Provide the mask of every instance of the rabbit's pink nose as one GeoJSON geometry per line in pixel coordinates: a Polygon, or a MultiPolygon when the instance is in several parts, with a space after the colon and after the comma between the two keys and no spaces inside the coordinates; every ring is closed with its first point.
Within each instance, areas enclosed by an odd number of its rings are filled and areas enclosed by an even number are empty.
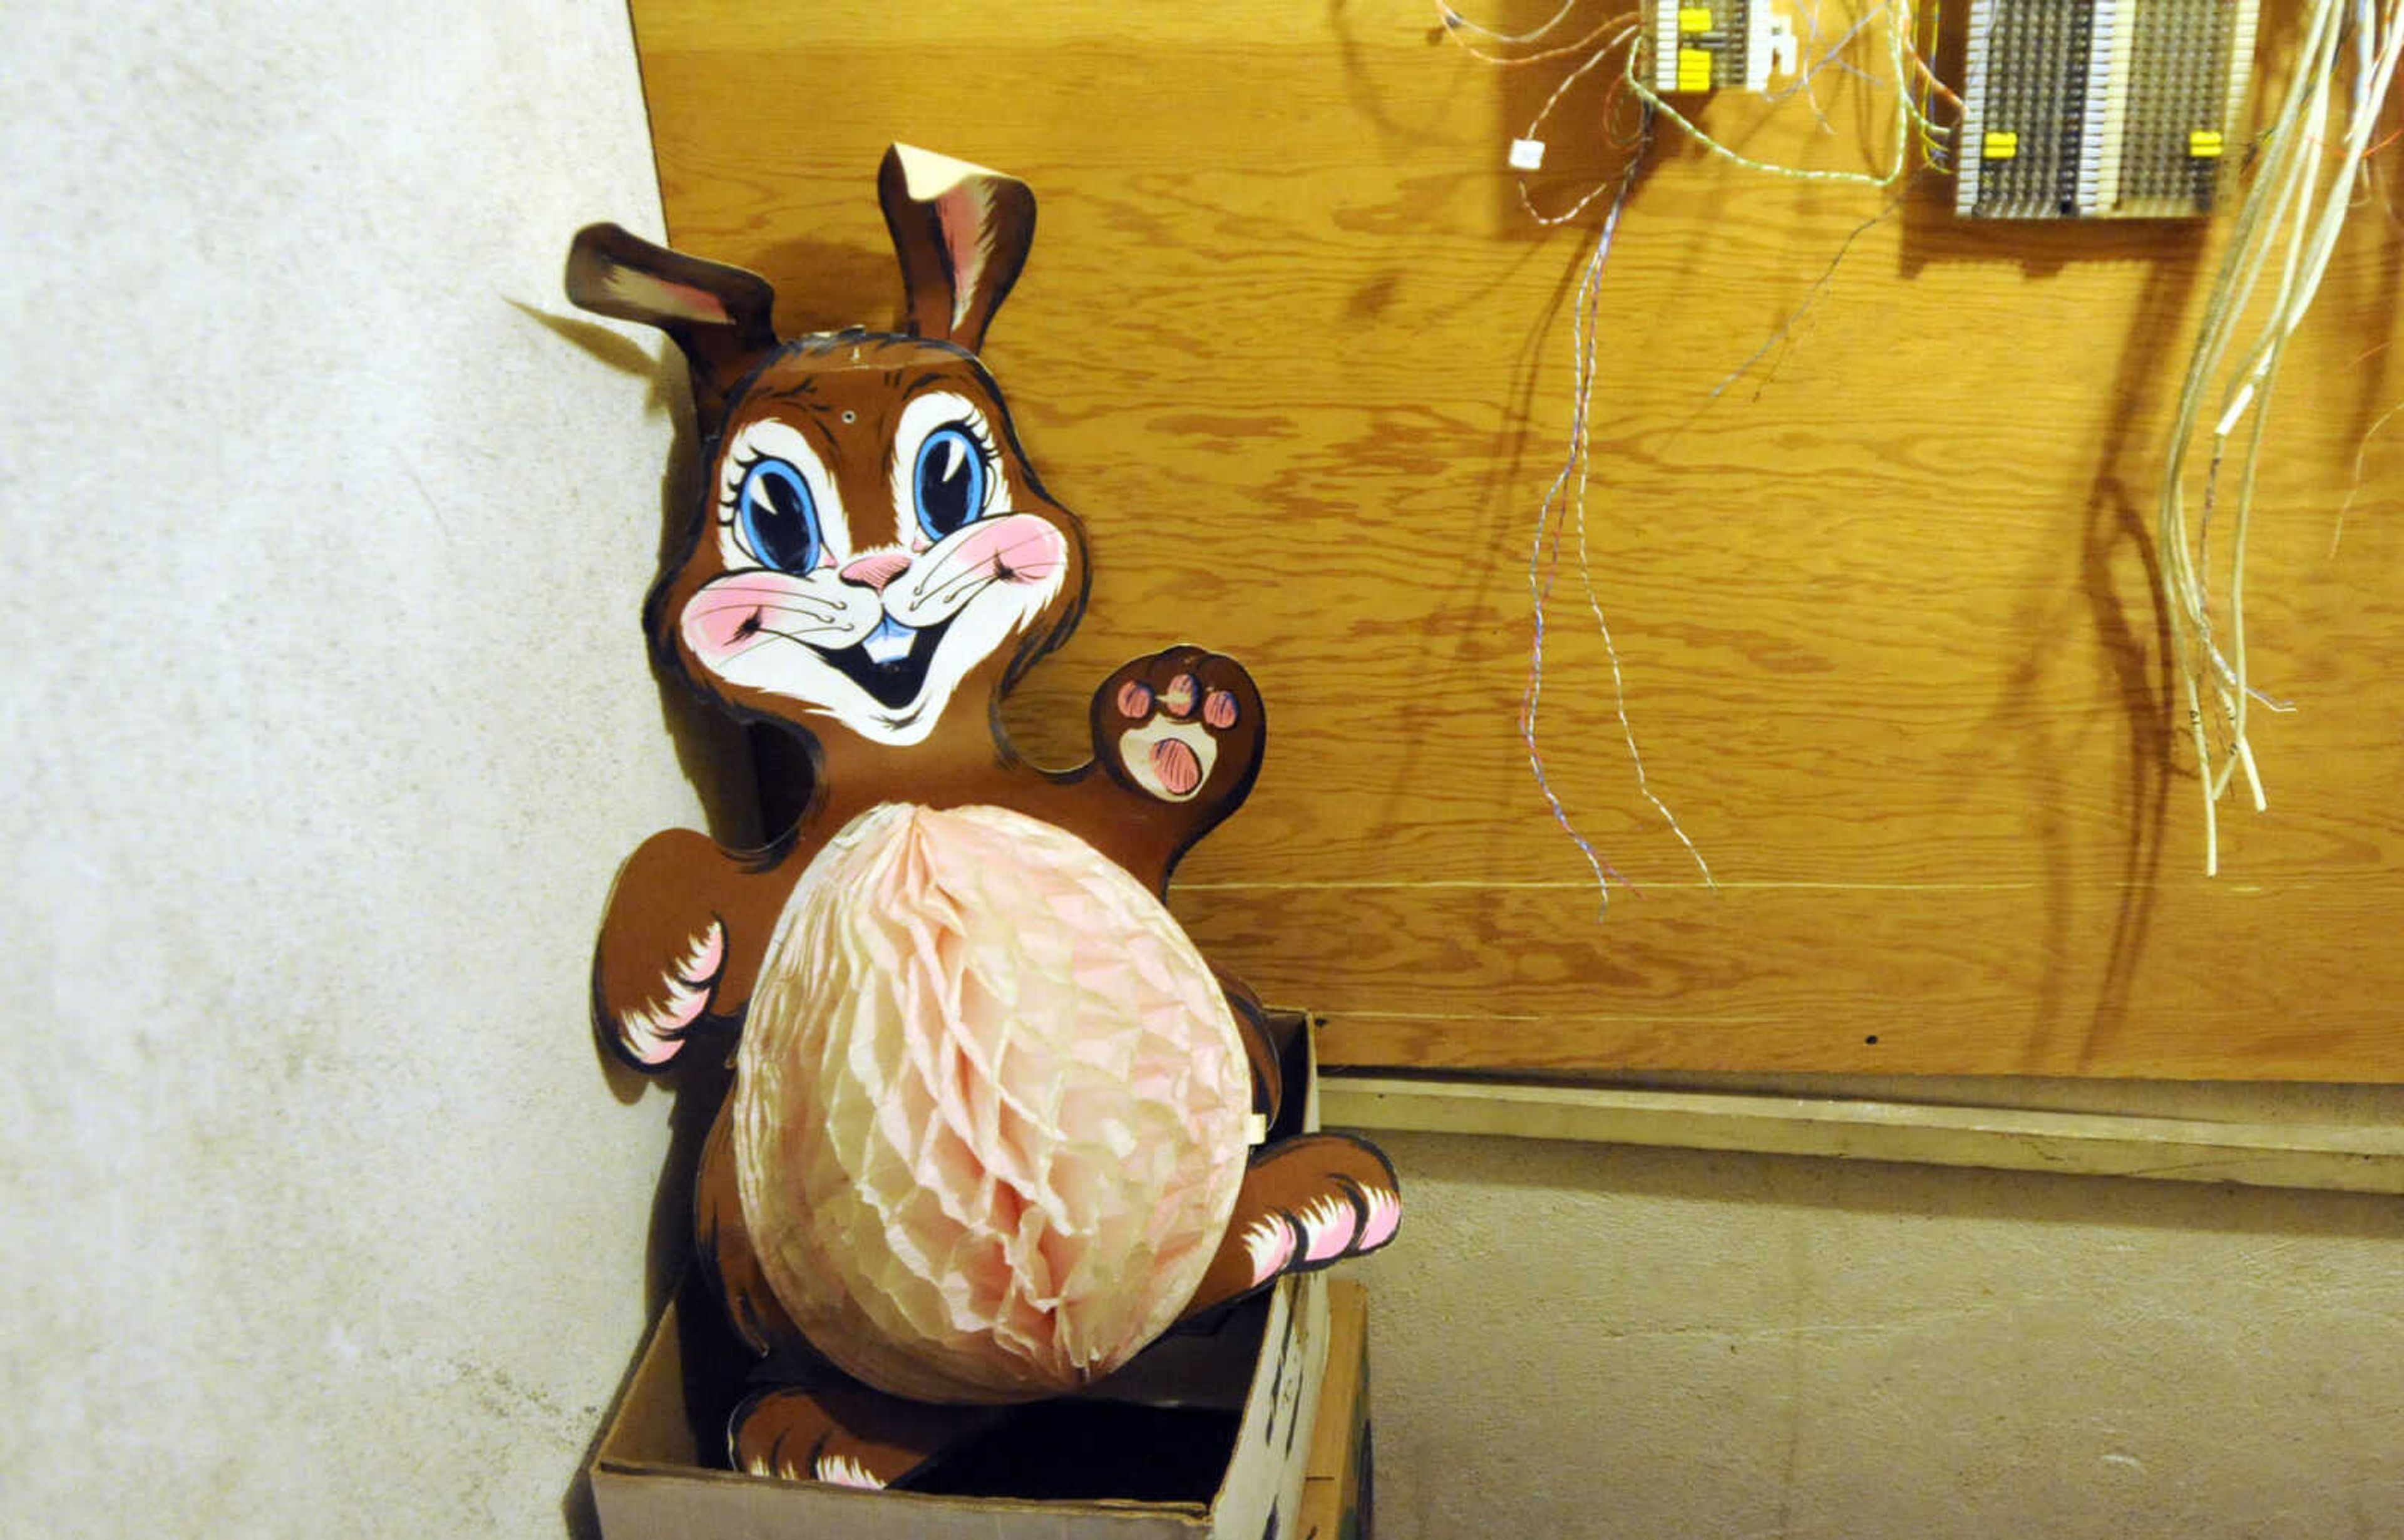
{"type": "Polygon", "coordinates": [[[840,567],[838,576],[845,581],[866,587],[879,593],[897,576],[912,565],[911,557],[902,553],[884,553],[859,557],[840,567]]]}

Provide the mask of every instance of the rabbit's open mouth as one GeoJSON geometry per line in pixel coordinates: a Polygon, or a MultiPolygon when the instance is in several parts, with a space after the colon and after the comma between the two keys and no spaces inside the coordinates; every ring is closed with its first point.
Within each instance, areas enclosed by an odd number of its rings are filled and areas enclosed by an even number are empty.
{"type": "Polygon", "coordinates": [[[896,709],[915,700],[924,685],[929,664],[950,624],[951,617],[922,628],[911,628],[888,617],[864,640],[840,650],[815,649],[828,663],[855,682],[881,706],[896,709]]]}

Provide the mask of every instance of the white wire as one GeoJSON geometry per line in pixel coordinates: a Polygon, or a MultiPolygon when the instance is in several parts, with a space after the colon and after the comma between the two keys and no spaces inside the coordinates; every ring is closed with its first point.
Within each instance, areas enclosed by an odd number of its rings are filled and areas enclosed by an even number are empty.
{"type": "Polygon", "coordinates": [[[1565,0],[1550,18],[1533,29],[1521,34],[1507,34],[1489,28],[1469,19],[1445,0],[1437,0],[1436,7],[1449,29],[1473,33],[1496,42],[1516,45],[1540,40],[1565,19],[1577,5],[1578,0],[1565,0]]]}
{"type": "Polygon", "coordinates": [[[2217,801],[2241,775],[2257,809],[2267,804],[2250,736],[2249,704],[2267,699],[2250,684],[2243,609],[2245,560],[2270,402],[2287,344],[2308,313],[2335,250],[2369,144],[2404,50],[2404,4],[2389,0],[2383,21],[2369,0],[2311,0],[2296,57],[2296,72],[2265,140],[2264,161],[2237,221],[2187,373],[2166,455],[2158,535],[2164,594],[2204,801],[2207,874],[2218,871],[2217,801]],[[2246,430],[2231,521],[2227,654],[2215,641],[2206,573],[2212,494],[2224,447],[2242,425],[2246,430]],[[2203,413],[2203,398],[2215,377],[2222,380],[2203,519],[2191,544],[2184,507],[2184,473],[2203,413]],[[2355,13],[2354,77],[2345,131],[2329,174],[2327,125],[2348,3],[2355,13]],[[2224,377],[2220,371],[2274,250],[2282,252],[2276,291],[2252,342],[2224,377]],[[2209,734],[2223,729],[2229,736],[2225,753],[2215,762],[2209,734]]]}

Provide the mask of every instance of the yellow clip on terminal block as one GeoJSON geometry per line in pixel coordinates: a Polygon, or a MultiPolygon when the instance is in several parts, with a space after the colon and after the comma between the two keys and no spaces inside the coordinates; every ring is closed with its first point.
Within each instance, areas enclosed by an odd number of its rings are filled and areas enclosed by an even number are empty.
{"type": "Polygon", "coordinates": [[[1681,34],[1707,33],[1712,29],[1712,12],[1706,7],[1680,7],[1678,13],[1678,28],[1681,34]]]}
{"type": "Polygon", "coordinates": [[[2018,134],[2012,132],[1991,131],[1985,133],[1982,146],[1982,158],[1989,161],[2005,161],[2016,158],[2018,150],[2018,134]]]}
{"type": "Polygon", "coordinates": [[[2197,159],[2213,159],[2221,157],[2224,152],[2224,136],[2220,132],[2210,130],[2193,130],[2187,136],[2188,156],[2197,159]]]}
{"type": "Polygon", "coordinates": [[[1678,56],[1677,89],[1682,91],[1698,91],[1710,90],[1712,84],[1713,58],[1712,53],[1704,49],[1680,49],[1678,56]]]}

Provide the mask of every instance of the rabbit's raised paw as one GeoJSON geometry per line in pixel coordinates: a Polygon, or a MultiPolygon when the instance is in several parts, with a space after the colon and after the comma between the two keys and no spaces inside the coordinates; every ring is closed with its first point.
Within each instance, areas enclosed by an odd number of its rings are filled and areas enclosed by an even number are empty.
{"type": "Polygon", "coordinates": [[[1258,694],[1246,670],[1230,659],[1192,647],[1178,647],[1124,666],[1097,693],[1093,711],[1097,753],[1117,777],[1157,801],[1175,804],[1219,801],[1248,787],[1257,769],[1265,739],[1263,714],[1258,694]]]}

